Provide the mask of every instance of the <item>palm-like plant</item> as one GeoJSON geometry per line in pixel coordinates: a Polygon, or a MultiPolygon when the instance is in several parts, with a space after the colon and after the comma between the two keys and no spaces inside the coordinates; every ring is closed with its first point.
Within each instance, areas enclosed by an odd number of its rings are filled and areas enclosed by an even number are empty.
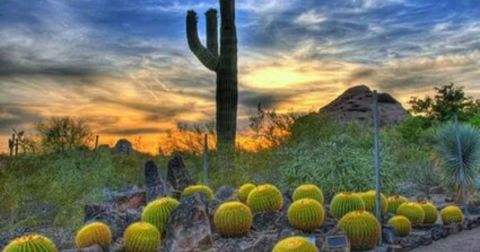
{"type": "MultiPolygon", "coordinates": [[[[466,186],[472,187],[476,176],[480,162],[480,132],[476,129],[468,125],[458,125],[458,136],[461,147],[461,158],[459,158],[456,131],[456,126],[452,123],[448,123],[438,130],[436,138],[437,141],[436,148],[443,162],[443,174],[449,186],[453,187],[458,196],[460,196],[462,182],[461,179],[461,165],[463,164],[466,186]]],[[[461,197],[457,197],[458,200],[461,197]]]]}

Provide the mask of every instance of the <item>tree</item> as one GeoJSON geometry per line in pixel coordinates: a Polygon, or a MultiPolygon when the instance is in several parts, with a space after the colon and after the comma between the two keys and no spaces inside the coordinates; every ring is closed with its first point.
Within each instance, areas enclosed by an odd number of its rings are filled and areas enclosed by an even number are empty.
{"type": "Polygon", "coordinates": [[[216,118],[217,146],[219,166],[233,168],[236,135],[238,94],[237,63],[237,38],[235,20],[235,0],[219,0],[221,17],[220,38],[220,52],[219,54],[218,41],[217,12],[215,9],[211,9],[206,12],[207,32],[206,47],[201,44],[198,34],[197,27],[197,14],[192,10],[188,11],[186,19],[186,26],[188,43],[190,49],[203,65],[210,70],[216,73],[217,78],[216,95],[216,118]]]}
{"type": "Polygon", "coordinates": [[[38,123],[35,127],[39,134],[42,147],[45,151],[58,152],[64,153],[69,150],[87,146],[89,139],[90,141],[91,133],[90,128],[82,121],[73,119],[69,117],[54,117],[45,122],[38,123]]]}

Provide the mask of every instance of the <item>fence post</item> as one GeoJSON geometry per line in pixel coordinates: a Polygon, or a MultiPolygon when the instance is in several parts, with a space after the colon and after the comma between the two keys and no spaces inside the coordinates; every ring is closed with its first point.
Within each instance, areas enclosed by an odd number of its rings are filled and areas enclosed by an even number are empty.
{"type": "Polygon", "coordinates": [[[462,201],[464,209],[465,215],[468,219],[469,215],[468,202],[466,184],[465,172],[463,156],[462,152],[462,148],[459,131],[458,124],[458,117],[456,112],[454,115],[454,121],[455,131],[457,150],[457,157],[459,162],[460,168],[460,176],[462,195],[462,201]]]}
{"type": "Polygon", "coordinates": [[[95,144],[94,150],[97,150],[99,142],[99,135],[96,135],[95,144]]]}
{"type": "Polygon", "coordinates": [[[207,186],[209,183],[208,177],[209,167],[209,157],[208,153],[209,149],[208,144],[208,134],[205,134],[204,137],[204,143],[203,162],[204,178],[204,182],[207,186]]]}
{"type": "MultiPolygon", "coordinates": [[[[379,137],[380,139],[379,125],[378,102],[378,95],[376,89],[373,92],[373,109],[372,109],[374,129],[374,156],[375,178],[376,191],[375,204],[375,214],[378,221],[382,224],[381,199],[381,173],[380,168],[381,170],[380,163],[380,144],[379,137]]],[[[380,246],[382,243],[382,239],[380,239],[379,242],[380,246]]]]}

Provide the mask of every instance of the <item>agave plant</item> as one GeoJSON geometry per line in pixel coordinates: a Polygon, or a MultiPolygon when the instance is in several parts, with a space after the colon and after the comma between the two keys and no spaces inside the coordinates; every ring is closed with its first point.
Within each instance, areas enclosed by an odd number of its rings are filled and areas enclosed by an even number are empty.
{"type": "Polygon", "coordinates": [[[456,126],[452,123],[448,123],[438,130],[436,138],[437,141],[436,146],[438,153],[443,162],[443,174],[447,184],[453,188],[457,194],[457,200],[460,199],[460,195],[462,183],[461,178],[461,168],[463,163],[466,186],[472,188],[480,162],[480,132],[476,129],[468,125],[458,125],[458,136],[461,147],[461,158],[459,158],[456,131],[456,126]]]}

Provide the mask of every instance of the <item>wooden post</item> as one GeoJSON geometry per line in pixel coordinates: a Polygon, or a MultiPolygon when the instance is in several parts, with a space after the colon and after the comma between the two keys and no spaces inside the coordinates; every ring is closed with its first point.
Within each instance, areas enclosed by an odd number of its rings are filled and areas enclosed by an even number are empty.
{"type": "Polygon", "coordinates": [[[208,144],[208,134],[205,134],[204,137],[204,145],[203,162],[204,178],[204,182],[207,186],[209,183],[208,179],[209,165],[209,158],[208,153],[209,149],[208,144]]]}
{"type": "Polygon", "coordinates": [[[460,177],[462,194],[462,198],[465,215],[468,219],[469,216],[468,203],[466,184],[465,172],[463,156],[462,152],[462,148],[459,131],[458,124],[458,117],[456,112],[454,115],[454,122],[456,139],[457,151],[457,157],[459,162],[460,170],[460,177]]]}
{"type": "Polygon", "coordinates": [[[96,135],[95,145],[94,149],[95,151],[98,147],[99,141],[99,135],[96,135]]]}
{"type": "MultiPolygon", "coordinates": [[[[374,156],[375,178],[376,191],[375,204],[375,214],[378,221],[382,224],[381,201],[381,188],[380,155],[380,144],[379,137],[380,139],[379,126],[378,101],[377,90],[373,90],[373,107],[372,111],[373,115],[374,133],[374,156]]],[[[382,244],[382,239],[380,239],[378,244],[382,244]]]]}

